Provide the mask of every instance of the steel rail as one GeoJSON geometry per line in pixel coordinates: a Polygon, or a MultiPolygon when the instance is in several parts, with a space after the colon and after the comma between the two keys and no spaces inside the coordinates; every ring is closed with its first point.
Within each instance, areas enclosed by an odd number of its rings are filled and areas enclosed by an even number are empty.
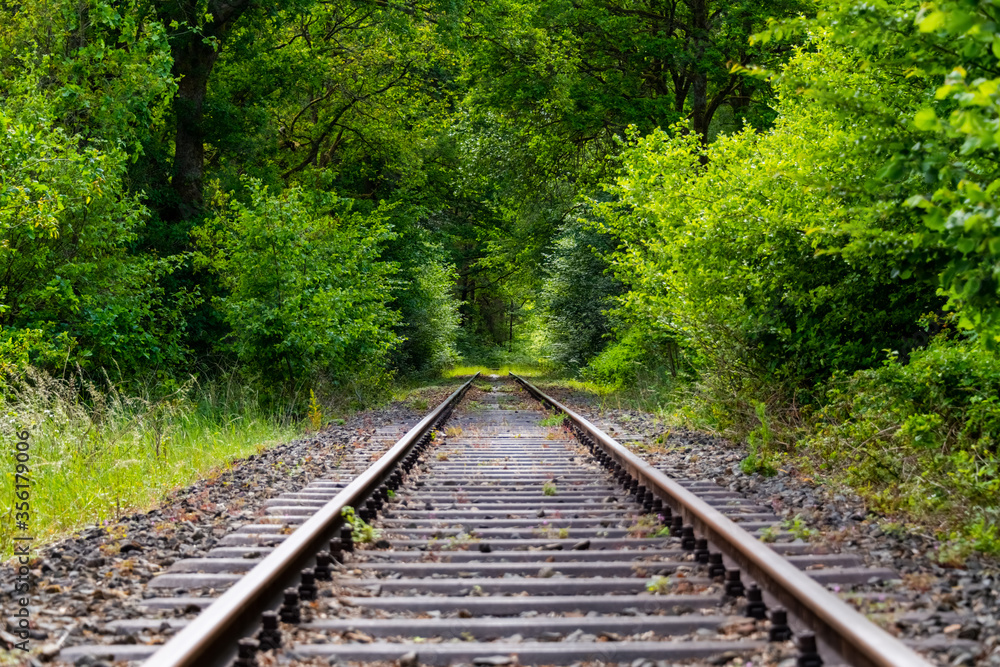
{"type": "Polygon", "coordinates": [[[545,394],[525,379],[509,374],[539,400],[564,414],[649,489],[660,492],[672,506],[706,538],[798,617],[842,657],[858,667],[932,667],[930,663],[900,641],[880,628],[728,518],[663,473],[657,470],[563,404],[545,394]]]}
{"type": "Polygon", "coordinates": [[[381,457],[290,535],[269,555],[229,589],[144,663],[144,667],[221,667],[228,664],[237,652],[237,641],[255,631],[259,625],[262,612],[277,606],[282,591],[297,580],[303,568],[308,566],[317,552],[324,550],[342,523],[342,510],[348,506],[355,506],[391,473],[408,452],[461,398],[479,372],[426,416],[381,457]]]}

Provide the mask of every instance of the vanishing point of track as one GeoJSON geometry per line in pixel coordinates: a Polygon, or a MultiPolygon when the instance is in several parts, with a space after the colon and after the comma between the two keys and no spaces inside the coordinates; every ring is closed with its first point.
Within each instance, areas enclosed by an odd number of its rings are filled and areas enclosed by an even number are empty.
{"type": "Polygon", "coordinates": [[[432,411],[369,468],[352,480],[324,479],[268,502],[270,522],[246,527],[204,558],[181,560],[149,586],[176,594],[146,600],[150,611],[205,604],[204,598],[184,598],[185,589],[226,590],[163,646],[79,646],[63,651],[67,661],[86,654],[145,661],[148,667],[256,665],[258,651],[281,650],[298,661],[319,658],[349,662],[399,662],[400,666],[607,663],[701,660],[717,665],[741,656],[794,656],[797,666],[835,665],[928,666],[914,650],[875,626],[825,587],[893,578],[893,573],[865,567],[853,557],[812,553],[802,542],[762,543],[751,532],[780,523],[767,507],[755,506],[714,485],[669,478],[578,415],[519,377],[511,382],[496,381],[476,404],[460,406],[475,377],[432,411]],[[380,539],[356,545],[342,515],[348,506],[381,531],[380,539]],[[547,413],[564,415],[561,429],[540,425],[547,413]]]}

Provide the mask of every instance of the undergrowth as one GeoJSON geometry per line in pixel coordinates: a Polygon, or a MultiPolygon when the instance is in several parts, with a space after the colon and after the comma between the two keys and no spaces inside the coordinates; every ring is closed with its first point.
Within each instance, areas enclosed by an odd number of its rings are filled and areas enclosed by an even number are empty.
{"type": "Polygon", "coordinates": [[[1000,359],[973,345],[937,338],[924,350],[915,351],[905,365],[892,354],[882,366],[850,375],[836,374],[825,388],[820,409],[810,418],[801,449],[818,469],[834,473],[863,494],[875,510],[885,513],[899,512],[937,524],[940,536],[949,542],[941,555],[942,561],[958,561],[973,549],[1000,556],[1000,359]]]}
{"type": "Polygon", "coordinates": [[[838,373],[805,393],[772,378],[765,381],[751,374],[717,368],[683,383],[662,372],[644,374],[634,387],[590,386],[560,380],[558,384],[594,394],[604,408],[654,412],[664,423],[710,432],[744,445],[746,454],[739,466],[744,473],[770,475],[780,469],[796,469],[804,475],[845,485],[859,494],[874,512],[929,526],[941,541],[939,561],[956,564],[974,551],[1000,556],[1000,357],[985,353],[975,343],[939,336],[904,360],[891,353],[881,366],[852,373],[838,373]]]}
{"type": "MultiPolygon", "coordinates": [[[[114,519],[155,504],[168,491],[209,475],[232,461],[294,437],[300,429],[291,412],[265,412],[257,395],[243,385],[225,380],[202,382],[193,379],[182,385],[159,384],[131,389],[127,394],[110,382],[99,384],[75,378],[57,379],[30,370],[24,381],[8,389],[0,419],[0,436],[8,443],[14,442],[14,430],[28,430],[30,447],[31,493],[30,532],[40,544],[81,527],[114,519]]],[[[13,466],[7,466],[9,482],[0,489],[0,553],[7,557],[12,551],[14,497],[13,466]]]]}

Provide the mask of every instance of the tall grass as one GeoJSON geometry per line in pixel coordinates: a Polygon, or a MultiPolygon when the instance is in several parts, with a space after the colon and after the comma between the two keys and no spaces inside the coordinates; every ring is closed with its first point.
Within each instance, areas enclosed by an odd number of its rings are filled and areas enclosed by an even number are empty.
{"type": "MultiPolygon", "coordinates": [[[[232,461],[293,437],[299,431],[290,409],[265,412],[255,391],[229,377],[202,382],[192,379],[181,386],[151,383],[125,392],[106,380],[99,384],[79,378],[59,379],[32,371],[2,401],[0,432],[6,451],[11,453],[16,431],[29,431],[32,478],[30,532],[40,544],[73,530],[127,514],[154,505],[169,490],[193,482],[232,461]]],[[[10,454],[5,457],[4,482],[0,495],[0,553],[10,555],[14,525],[14,460],[10,454]]]]}

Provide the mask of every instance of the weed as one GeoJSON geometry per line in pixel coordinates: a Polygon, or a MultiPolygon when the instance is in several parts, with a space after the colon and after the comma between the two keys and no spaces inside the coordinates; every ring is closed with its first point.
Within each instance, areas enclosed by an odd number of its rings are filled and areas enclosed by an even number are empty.
{"type": "Polygon", "coordinates": [[[450,458],[447,452],[440,452],[436,455],[436,459],[439,461],[446,461],[450,458]]]}
{"type": "Polygon", "coordinates": [[[569,536],[569,529],[564,527],[559,529],[557,534],[559,539],[567,539],[569,536]]]}
{"type": "Polygon", "coordinates": [[[446,436],[453,437],[460,437],[464,431],[461,427],[454,426],[456,427],[449,427],[445,429],[446,436]]]}
{"type": "Polygon", "coordinates": [[[758,538],[761,542],[770,543],[775,542],[777,538],[778,532],[777,527],[773,526],[768,526],[762,529],[758,533],[758,538]]]}
{"type": "Polygon", "coordinates": [[[443,545],[440,549],[450,551],[468,550],[470,546],[478,542],[480,538],[475,535],[474,531],[470,531],[469,533],[461,532],[459,534],[449,537],[447,543],[443,545]]]}
{"type": "Polygon", "coordinates": [[[371,543],[379,539],[381,534],[378,529],[369,524],[356,514],[352,506],[347,506],[342,509],[342,516],[346,523],[350,524],[352,528],[352,540],[356,543],[371,543]]]}
{"type": "Polygon", "coordinates": [[[411,400],[409,405],[410,409],[417,412],[425,412],[429,410],[429,406],[426,400],[418,398],[411,400]]]}
{"type": "Polygon", "coordinates": [[[549,427],[561,426],[563,424],[565,417],[562,413],[556,413],[540,420],[539,424],[542,426],[549,427]]]}
{"type": "Polygon", "coordinates": [[[748,451],[747,457],[740,464],[740,469],[746,474],[759,473],[764,476],[772,476],[777,473],[777,469],[773,462],[774,454],[771,449],[773,437],[766,411],[765,403],[757,401],[754,406],[757,417],[761,424],[747,435],[748,451]]]}
{"type": "Polygon", "coordinates": [[[879,526],[884,534],[891,537],[900,538],[906,538],[910,532],[904,524],[892,522],[881,523],[879,526]]]}
{"type": "Polygon", "coordinates": [[[321,408],[314,392],[311,388],[310,390],[310,399],[308,407],[308,418],[313,431],[319,431],[322,427],[322,422],[323,418],[321,408]]]}
{"type": "Polygon", "coordinates": [[[783,524],[783,528],[791,533],[796,539],[800,539],[804,541],[808,541],[819,534],[819,531],[808,527],[801,515],[797,515],[792,520],[786,520],[783,524]]]}
{"type": "Polygon", "coordinates": [[[971,554],[976,551],[993,554],[1000,553],[1000,535],[996,524],[992,523],[984,517],[980,516],[977,520],[966,523],[961,531],[956,530],[940,536],[944,541],[934,555],[935,560],[942,565],[949,567],[962,567],[971,554]]]}
{"type": "Polygon", "coordinates": [[[558,491],[555,483],[551,481],[546,481],[543,485],[542,489],[543,495],[548,496],[553,496],[557,495],[558,491]]]}
{"type": "Polygon", "coordinates": [[[652,594],[661,595],[669,594],[670,590],[670,580],[668,576],[656,575],[646,582],[646,590],[652,594]]]}
{"type": "Polygon", "coordinates": [[[633,525],[627,529],[630,536],[640,538],[669,536],[669,527],[664,526],[660,516],[655,514],[645,514],[638,517],[633,525]]]}
{"type": "Polygon", "coordinates": [[[101,552],[108,556],[117,555],[120,551],[121,542],[127,537],[128,532],[126,527],[122,524],[118,524],[107,529],[107,540],[99,547],[101,552]]]}

